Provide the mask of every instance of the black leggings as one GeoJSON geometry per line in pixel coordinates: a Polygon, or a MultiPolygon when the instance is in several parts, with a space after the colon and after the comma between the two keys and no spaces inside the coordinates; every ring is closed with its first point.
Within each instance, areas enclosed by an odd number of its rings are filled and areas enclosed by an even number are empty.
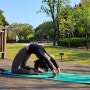
{"type": "Polygon", "coordinates": [[[29,58],[30,55],[28,54],[27,53],[28,50],[26,48],[22,48],[17,54],[14,59],[13,63],[12,64],[12,68],[11,69],[13,73],[27,74],[29,74],[29,70],[24,69],[23,67],[26,66],[26,63],[29,58]]]}

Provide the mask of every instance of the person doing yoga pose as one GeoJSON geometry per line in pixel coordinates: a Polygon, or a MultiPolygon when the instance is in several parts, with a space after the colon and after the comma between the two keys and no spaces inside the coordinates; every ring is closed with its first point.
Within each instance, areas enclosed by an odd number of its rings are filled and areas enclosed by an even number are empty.
{"type": "Polygon", "coordinates": [[[44,48],[44,47],[35,43],[33,43],[29,45],[22,48],[16,55],[13,61],[11,70],[13,73],[26,74],[38,74],[37,70],[38,71],[43,72],[43,71],[44,70],[40,69],[40,65],[42,69],[43,68],[47,69],[46,70],[46,72],[49,68],[52,72],[54,77],[55,76],[59,73],[60,73],[60,69],[59,66],[52,56],[49,55],[44,48]],[[26,66],[26,63],[29,58],[31,54],[35,54],[39,60],[37,60],[33,63],[36,63],[34,65],[34,69],[32,68],[28,68],[30,67],[26,66]],[[43,67],[44,66],[46,67],[43,67]]]}

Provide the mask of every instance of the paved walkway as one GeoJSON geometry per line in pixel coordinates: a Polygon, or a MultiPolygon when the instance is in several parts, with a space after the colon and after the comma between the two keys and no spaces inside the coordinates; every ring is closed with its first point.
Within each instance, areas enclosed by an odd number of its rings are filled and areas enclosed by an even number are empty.
{"type": "MultiPolygon", "coordinates": [[[[90,90],[90,84],[80,84],[67,82],[57,81],[52,81],[40,79],[35,79],[25,78],[17,77],[19,78],[9,76],[7,75],[1,75],[0,73],[0,90],[90,90]]],[[[62,71],[64,72],[75,73],[90,74],[90,65],[75,64],[71,63],[63,62],[58,62],[60,66],[62,71]]],[[[6,69],[10,69],[11,68],[12,60],[6,60],[8,59],[2,60],[0,58],[0,68],[6,69]]],[[[32,66],[33,66],[33,61],[29,61],[28,64],[32,66]]]]}

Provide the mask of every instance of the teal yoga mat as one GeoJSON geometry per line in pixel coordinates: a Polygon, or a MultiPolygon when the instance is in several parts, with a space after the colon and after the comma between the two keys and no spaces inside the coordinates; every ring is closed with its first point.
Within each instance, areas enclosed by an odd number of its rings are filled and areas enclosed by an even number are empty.
{"type": "Polygon", "coordinates": [[[79,83],[90,84],[90,75],[80,74],[64,73],[63,72],[56,76],[57,77],[52,78],[48,78],[48,77],[53,75],[52,74],[50,71],[43,73],[42,73],[39,75],[33,75],[19,74],[15,74],[10,71],[11,70],[7,70],[1,73],[11,75],[15,76],[20,77],[34,78],[43,79],[50,80],[61,81],[70,82],[79,83]]]}

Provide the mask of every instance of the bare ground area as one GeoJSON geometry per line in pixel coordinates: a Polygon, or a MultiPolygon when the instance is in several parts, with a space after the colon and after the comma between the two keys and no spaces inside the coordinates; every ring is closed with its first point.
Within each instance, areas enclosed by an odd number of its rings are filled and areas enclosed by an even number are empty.
{"type": "MultiPolygon", "coordinates": [[[[0,90],[90,90],[90,84],[84,84],[72,83],[68,82],[56,81],[52,81],[40,79],[23,78],[19,77],[13,77],[9,75],[4,75],[0,74],[0,90]]],[[[90,74],[90,65],[76,64],[64,62],[58,62],[63,73],[64,72],[74,73],[85,74],[90,74]]],[[[8,60],[6,59],[4,60],[0,59],[0,68],[6,69],[10,69],[11,68],[12,60],[8,60]]],[[[33,66],[33,61],[29,61],[28,64],[32,66],[33,66]]]]}

